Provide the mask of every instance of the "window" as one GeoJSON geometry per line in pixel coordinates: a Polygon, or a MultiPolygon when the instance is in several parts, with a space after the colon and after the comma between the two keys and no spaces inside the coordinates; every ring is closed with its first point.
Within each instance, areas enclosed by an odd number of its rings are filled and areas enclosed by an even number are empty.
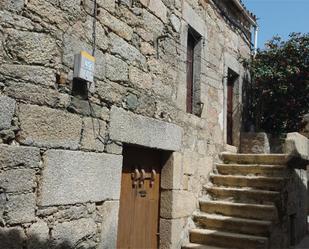
{"type": "Polygon", "coordinates": [[[201,60],[202,42],[201,35],[199,34],[193,29],[190,27],[188,28],[187,49],[187,88],[186,109],[187,113],[194,114],[201,117],[202,109],[202,104],[200,100],[200,82],[201,64],[201,60]]]}

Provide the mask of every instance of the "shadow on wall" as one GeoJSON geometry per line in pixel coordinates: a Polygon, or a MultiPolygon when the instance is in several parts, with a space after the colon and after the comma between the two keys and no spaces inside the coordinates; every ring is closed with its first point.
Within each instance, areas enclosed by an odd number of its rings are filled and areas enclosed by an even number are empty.
{"type": "Polygon", "coordinates": [[[289,241],[289,245],[293,246],[299,243],[304,237],[308,233],[307,214],[308,200],[307,193],[308,189],[307,180],[306,169],[297,169],[297,163],[295,166],[293,159],[289,164],[289,174],[288,181],[285,185],[283,195],[285,199],[284,202],[287,203],[286,206],[283,206],[282,215],[283,220],[287,218],[287,228],[289,241]]]}
{"type": "Polygon", "coordinates": [[[62,240],[60,241],[52,239],[42,239],[40,235],[31,235],[27,236],[24,231],[21,227],[15,228],[5,228],[1,227],[0,230],[0,248],[3,249],[95,249],[96,245],[90,244],[86,241],[77,241],[74,245],[68,241],[62,240]]]}

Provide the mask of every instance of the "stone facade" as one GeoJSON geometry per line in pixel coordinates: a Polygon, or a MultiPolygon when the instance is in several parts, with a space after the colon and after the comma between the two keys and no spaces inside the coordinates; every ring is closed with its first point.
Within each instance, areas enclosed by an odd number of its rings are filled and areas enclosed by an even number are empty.
{"type": "Polygon", "coordinates": [[[252,153],[257,154],[261,153],[268,154],[270,153],[269,134],[261,132],[259,133],[255,133],[251,132],[253,133],[241,133],[241,147],[240,149],[241,153],[252,153]]]}
{"type": "Polygon", "coordinates": [[[0,248],[115,248],[117,228],[122,161],[122,144],[129,143],[173,152],[162,174],[162,208],[160,212],[160,230],[165,232],[160,238],[161,248],[178,248],[188,241],[188,229],[193,226],[191,215],[197,207],[199,198],[220,152],[226,148],[226,74],[229,68],[239,75],[235,96],[234,134],[235,145],[238,146],[242,97],[241,90],[247,74],[240,59],[250,57],[250,44],[244,33],[225,18],[219,8],[226,1],[180,0],[98,0],[96,30],[96,60],[95,83],[90,86],[87,99],[73,92],[73,55],[83,50],[93,52],[93,0],[52,1],[48,0],[2,0],[0,4],[0,248]],[[200,117],[186,113],[186,59],[187,39],[189,26],[201,35],[200,50],[199,97],[203,107],[200,117]]]}

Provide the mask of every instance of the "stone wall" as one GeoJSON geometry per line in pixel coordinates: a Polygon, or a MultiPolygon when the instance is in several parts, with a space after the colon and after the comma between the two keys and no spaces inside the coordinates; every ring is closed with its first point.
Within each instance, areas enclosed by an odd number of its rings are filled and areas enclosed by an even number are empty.
{"type": "Polygon", "coordinates": [[[263,132],[241,132],[240,139],[240,144],[239,149],[240,153],[248,153],[258,154],[262,153],[267,154],[273,153],[271,154],[278,154],[283,153],[284,147],[285,142],[286,144],[286,140],[287,134],[275,135],[270,134],[263,132]]]}
{"type": "MultiPolygon", "coordinates": [[[[226,132],[226,74],[228,66],[240,75],[238,100],[235,104],[235,124],[240,123],[241,99],[241,87],[245,73],[239,58],[249,58],[250,46],[241,33],[224,19],[212,1],[190,0],[186,1],[152,0],[98,0],[96,31],[96,62],[95,83],[90,86],[87,99],[72,93],[73,57],[82,50],[92,53],[93,37],[93,2],[89,0],[54,1],[48,0],[1,0],[0,6],[0,248],[114,248],[117,235],[117,227],[122,160],[122,144],[127,143],[174,151],[162,174],[161,218],[160,223],[161,236],[160,241],[161,248],[179,248],[182,243],[188,240],[188,228],[193,226],[190,216],[197,207],[197,202],[220,151],[225,150],[226,132]],[[189,25],[202,35],[203,43],[201,50],[200,98],[204,105],[201,117],[186,113],[186,52],[187,34],[189,25]]],[[[236,141],[240,134],[236,131],[236,141]]]]}
{"type": "MultiPolygon", "coordinates": [[[[270,248],[289,248],[294,245],[296,245],[306,236],[308,228],[307,217],[307,193],[308,189],[307,180],[307,175],[306,170],[301,169],[295,169],[290,165],[287,170],[285,175],[286,179],[283,186],[281,190],[281,204],[277,201],[276,205],[279,207],[278,212],[279,218],[279,222],[277,222],[273,225],[271,234],[270,239],[270,248]]],[[[291,165],[297,168],[297,165],[291,165]]]]}
{"type": "Polygon", "coordinates": [[[308,114],[304,115],[304,116],[302,120],[302,127],[300,133],[308,138],[309,138],[309,114],[308,114]]]}
{"type": "Polygon", "coordinates": [[[307,169],[309,162],[309,140],[304,136],[296,132],[294,133],[288,133],[283,146],[283,152],[289,155],[290,159],[288,164],[289,172],[285,186],[283,195],[286,199],[285,200],[286,204],[283,209],[285,225],[282,226],[283,230],[283,237],[285,233],[289,239],[290,245],[294,245],[299,243],[307,233],[308,229],[307,215],[308,213],[308,176],[307,169]]]}
{"type": "Polygon", "coordinates": [[[270,152],[269,135],[263,132],[257,133],[251,132],[253,133],[241,133],[241,137],[240,152],[243,153],[247,154],[245,153],[264,154],[269,154],[270,152]]]}

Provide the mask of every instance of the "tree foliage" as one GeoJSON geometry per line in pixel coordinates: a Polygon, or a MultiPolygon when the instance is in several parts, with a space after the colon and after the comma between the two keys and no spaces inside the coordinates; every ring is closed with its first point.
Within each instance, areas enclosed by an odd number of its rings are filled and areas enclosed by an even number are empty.
{"type": "Polygon", "coordinates": [[[249,95],[250,101],[250,114],[251,118],[258,130],[262,130],[274,134],[295,131],[299,131],[300,122],[303,115],[309,112],[309,34],[292,33],[286,42],[279,37],[275,37],[267,44],[266,49],[258,51],[257,55],[250,64],[252,79],[252,83],[249,95]]]}

